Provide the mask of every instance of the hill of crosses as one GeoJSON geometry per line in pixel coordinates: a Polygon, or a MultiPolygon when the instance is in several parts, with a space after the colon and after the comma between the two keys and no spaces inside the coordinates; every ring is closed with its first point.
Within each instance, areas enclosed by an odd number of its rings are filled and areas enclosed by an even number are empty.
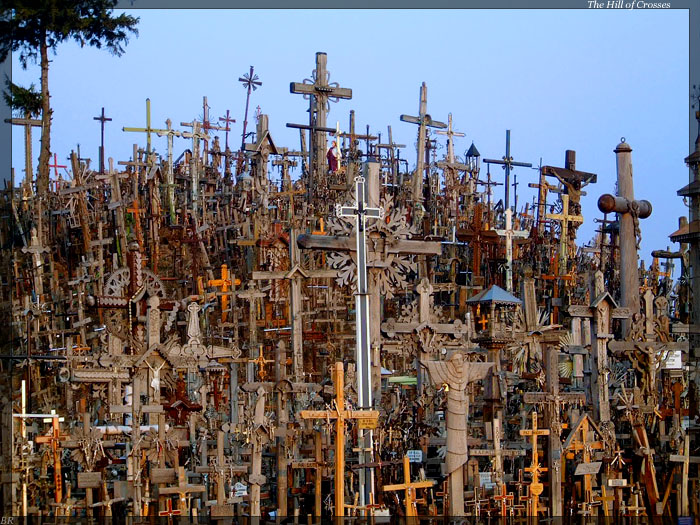
{"type": "MultiPolygon", "coordinates": [[[[483,159],[474,144],[461,159],[454,154],[452,115],[443,122],[429,116],[427,85],[417,86],[417,113],[399,118],[417,131],[416,151],[389,138],[356,132],[352,111],[347,130],[327,124],[329,102],[352,98],[352,90],[329,82],[326,53],[317,53],[311,80],[290,83],[290,97],[304,96],[310,103],[309,118],[301,114],[299,151],[274,141],[267,114],[252,115],[241,149],[229,141],[231,117],[210,118],[205,97],[203,119],[134,129],[133,157],[113,160],[103,146],[99,159],[85,159],[73,152],[44,195],[39,196],[30,170],[3,192],[2,264],[7,343],[0,364],[11,380],[2,383],[1,499],[4,516],[207,518],[228,522],[242,517],[312,523],[335,516],[437,520],[456,516],[495,517],[526,521],[557,517],[687,516],[700,514],[697,357],[690,344],[699,326],[691,307],[693,259],[697,258],[697,218],[679,218],[679,228],[645,265],[638,253],[642,230],[653,220],[651,203],[634,197],[631,146],[623,140],[606,151],[617,170],[617,195],[599,194],[596,237],[585,244],[578,241],[582,194],[596,195],[597,175],[578,169],[575,150],[561,151],[561,166],[540,166],[534,201],[518,204],[510,171],[531,166],[513,159],[508,151],[503,158],[483,159]]],[[[691,183],[678,192],[697,205],[700,142],[687,158],[691,183]]],[[[248,97],[258,81],[252,69],[247,77],[248,97]]],[[[31,133],[31,120],[13,119],[31,133]]]]}

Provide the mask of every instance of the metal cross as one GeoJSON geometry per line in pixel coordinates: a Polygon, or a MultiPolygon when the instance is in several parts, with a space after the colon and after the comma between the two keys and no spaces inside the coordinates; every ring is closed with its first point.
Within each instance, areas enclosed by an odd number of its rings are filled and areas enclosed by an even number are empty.
{"type": "Polygon", "coordinates": [[[100,155],[99,159],[100,163],[100,173],[104,173],[104,126],[106,121],[112,121],[112,118],[105,117],[105,110],[103,106],[101,109],[101,115],[92,118],[101,122],[101,136],[100,155]]]}
{"type": "Polygon", "coordinates": [[[521,167],[532,167],[532,163],[517,162],[513,160],[510,151],[510,130],[506,130],[506,152],[502,160],[490,159],[484,159],[484,162],[498,164],[502,165],[505,171],[505,196],[504,207],[509,208],[510,175],[512,167],[516,166],[521,167]]]}

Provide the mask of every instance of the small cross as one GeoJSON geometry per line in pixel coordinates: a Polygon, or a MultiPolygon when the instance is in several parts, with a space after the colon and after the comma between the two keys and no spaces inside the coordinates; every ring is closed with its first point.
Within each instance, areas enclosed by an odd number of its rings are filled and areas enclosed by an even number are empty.
{"type": "Polygon", "coordinates": [[[219,122],[224,122],[225,140],[225,147],[227,151],[229,149],[228,142],[228,135],[230,130],[230,124],[237,121],[234,119],[230,118],[230,111],[227,109],[225,117],[219,117],[219,122]]]}
{"type": "Polygon", "coordinates": [[[60,176],[58,172],[58,168],[67,168],[67,166],[65,165],[58,165],[57,158],[57,154],[55,153],[54,152],[53,157],[54,164],[49,164],[49,168],[54,168],[55,172],[55,177],[58,179],[60,176]]]}

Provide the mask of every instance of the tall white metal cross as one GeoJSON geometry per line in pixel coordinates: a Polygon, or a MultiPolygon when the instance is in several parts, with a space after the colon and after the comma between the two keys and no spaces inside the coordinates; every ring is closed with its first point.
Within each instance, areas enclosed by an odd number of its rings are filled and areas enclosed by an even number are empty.
{"type": "MultiPolygon", "coordinates": [[[[356,187],[356,200],[353,206],[336,205],[336,215],[342,217],[356,217],[357,291],[355,295],[356,313],[356,354],[358,403],[361,409],[372,409],[371,358],[369,304],[369,297],[367,285],[366,236],[366,219],[384,219],[384,208],[367,208],[365,180],[361,175],[355,179],[356,187]]],[[[360,484],[359,491],[361,503],[363,505],[369,488],[363,471],[359,477],[360,484]]],[[[360,440],[372,444],[372,432],[366,437],[361,430],[360,440]]],[[[364,462],[364,447],[361,442],[360,464],[364,462]]]]}

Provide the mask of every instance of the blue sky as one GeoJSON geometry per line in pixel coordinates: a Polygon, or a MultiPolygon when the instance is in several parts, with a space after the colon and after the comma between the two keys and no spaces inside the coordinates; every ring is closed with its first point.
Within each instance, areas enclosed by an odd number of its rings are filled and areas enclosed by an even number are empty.
{"type": "MultiPolygon", "coordinates": [[[[202,97],[207,95],[211,117],[223,116],[228,108],[236,120],[229,142],[239,144],[246,94],[238,80],[252,64],[264,85],[252,94],[249,122],[257,106],[268,116],[275,144],[299,150],[299,132],[285,127],[286,122],[307,123],[307,101],[289,92],[289,83],[311,77],[316,51],[326,51],[331,80],[353,90],[353,99],[332,104],[328,122],[347,130],[349,110],[355,109],[358,131],[386,134],[390,124],[396,142],[408,145],[400,155],[415,164],[416,126],[398,121],[401,114],[417,115],[420,83],[428,85],[428,113],[444,122],[451,111],[455,129],[467,135],[455,143],[456,153],[462,156],[473,140],[483,157],[500,158],[505,152],[505,129],[511,129],[511,153],[517,161],[563,166],[565,149],[577,150],[577,169],[598,173],[598,184],[590,185],[583,200],[584,223],[579,232],[579,242],[587,242],[594,234],[598,195],[613,191],[615,180],[615,147],[623,136],[633,149],[636,199],[649,199],[655,208],[652,217],[643,221],[642,258],[651,263],[650,251],[671,245],[667,236],[677,228],[678,216],[688,213],[675,191],[688,183],[688,171],[682,160],[688,153],[688,13],[684,10],[136,10],[128,12],[140,18],[138,38],[132,38],[120,59],[102,51],[65,43],[51,59],[50,84],[53,110],[52,147],[61,162],[80,144],[81,155],[98,161],[99,123],[93,119],[103,106],[113,121],[106,124],[106,157],[128,161],[134,143],[145,146],[145,134],[121,132],[122,126],[145,127],[145,99],[150,96],[153,127],[164,127],[167,117],[180,129],[179,123],[202,117],[202,97]]],[[[23,177],[24,161],[22,131],[14,127],[12,164],[18,180],[23,177]]],[[[38,66],[22,70],[15,58],[12,79],[19,84],[40,83],[38,66]]],[[[527,182],[536,182],[537,171],[521,167],[518,172],[520,204],[532,198],[532,190],[523,190],[527,182]]],[[[166,154],[166,138],[152,137],[156,151],[166,154]]],[[[191,144],[183,139],[175,139],[175,156],[191,144]]],[[[38,134],[35,130],[34,163],[39,155],[38,134]]],[[[498,167],[491,172],[501,182],[504,174],[498,167]]],[[[496,198],[502,197],[503,186],[496,188],[496,198]]]]}

